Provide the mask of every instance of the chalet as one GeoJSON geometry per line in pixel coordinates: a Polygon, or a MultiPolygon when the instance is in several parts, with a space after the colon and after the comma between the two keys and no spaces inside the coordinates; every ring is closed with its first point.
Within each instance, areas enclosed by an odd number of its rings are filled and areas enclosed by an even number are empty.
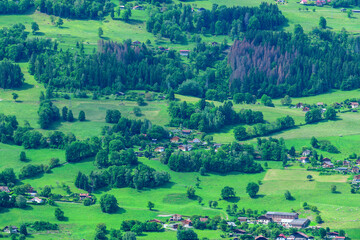
{"type": "Polygon", "coordinates": [[[125,6],[124,5],[120,5],[120,9],[125,9],[125,6]]]}
{"type": "Polygon", "coordinates": [[[190,52],[190,50],[180,50],[180,55],[183,56],[188,56],[190,52]]]}
{"type": "Polygon", "coordinates": [[[83,200],[87,198],[91,198],[92,197],[88,194],[90,193],[81,193],[79,194],[80,200],[83,200]]]}
{"type": "Polygon", "coordinates": [[[322,167],[325,168],[333,168],[334,166],[334,164],[330,162],[326,161],[325,163],[324,161],[322,167]]]}
{"type": "Polygon", "coordinates": [[[176,136],[175,136],[169,140],[171,141],[169,142],[174,143],[178,143],[180,140],[180,138],[176,136]]]}
{"type": "Polygon", "coordinates": [[[292,235],[288,237],[287,240],[307,240],[312,239],[309,236],[301,232],[294,232],[296,233],[290,234],[292,235]]]}
{"type": "Polygon", "coordinates": [[[188,144],[186,145],[182,145],[178,146],[178,149],[182,151],[191,151],[193,146],[188,144]]]}
{"type": "Polygon", "coordinates": [[[237,225],[233,222],[227,222],[227,225],[232,227],[236,227],[237,225]]]}
{"type": "Polygon", "coordinates": [[[360,175],[356,175],[355,177],[354,175],[353,183],[360,183],[360,175]]]}
{"type": "Polygon", "coordinates": [[[263,215],[259,217],[258,216],[257,221],[258,223],[267,225],[269,222],[272,222],[272,218],[270,218],[264,215],[263,215]]]}
{"type": "Polygon", "coordinates": [[[247,217],[238,217],[238,219],[240,223],[247,222],[247,217]]]}
{"type": "Polygon", "coordinates": [[[199,218],[199,221],[202,222],[206,222],[210,219],[207,217],[203,217],[205,218],[199,218]]]}
{"type": "Polygon", "coordinates": [[[308,157],[300,157],[300,162],[306,164],[304,163],[309,163],[310,162],[308,157]]]}
{"type": "Polygon", "coordinates": [[[301,0],[300,3],[301,4],[306,5],[308,1],[306,0],[301,0]]]}
{"type": "Polygon", "coordinates": [[[143,157],[144,153],[140,152],[135,152],[135,155],[138,157],[143,157]]]}
{"type": "Polygon", "coordinates": [[[312,152],[310,151],[312,150],[306,150],[302,152],[302,156],[305,157],[309,156],[309,154],[310,156],[312,152]]]}
{"type": "Polygon", "coordinates": [[[303,110],[303,112],[307,112],[311,110],[307,107],[304,107],[303,110]]]}
{"type": "Polygon", "coordinates": [[[354,108],[358,108],[359,104],[358,102],[350,102],[351,107],[354,108]]]}
{"type": "Polygon", "coordinates": [[[40,204],[44,203],[44,200],[37,197],[35,197],[27,201],[29,203],[35,203],[40,204]]]}
{"type": "Polygon", "coordinates": [[[238,229],[234,229],[233,232],[240,235],[246,234],[246,231],[244,230],[238,229]]]}
{"type": "Polygon", "coordinates": [[[310,220],[308,219],[295,219],[288,224],[290,226],[288,227],[297,228],[304,228],[308,226],[310,222],[310,220]]]}
{"type": "Polygon", "coordinates": [[[216,143],[212,146],[214,146],[215,149],[216,147],[216,149],[221,147],[223,145],[221,144],[216,143]]]}
{"type": "Polygon", "coordinates": [[[277,240],[286,240],[287,238],[284,234],[280,234],[274,239],[277,240]]]}
{"type": "Polygon", "coordinates": [[[193,226],[192,225],[192,221],[190,219],[186,219],[181,221],[182,226],[187,227],[193,226]]]}
{"type": "Polygon", "coordinates": [[[327,234],[327,238],[334,238],[338,236],[339,234],[336,232],[330,232],[328,233],[327,234]]]}
{"type": "Polygon", "coordinates": [[[144,10],[144,7],[140,6],[135,6],[134,5],[133,10],[144,10]]]}
{"type": "Polygon", "coordinates": [[[194,139],[190,142],[193,143],[197,143],[197,144],[202,142],[197,138],[194,139]]]}
{"type": "Polygon", "coordinates": [[[157,149],[156,147],[154,151],[157,152],[164,152],[165,150],[165,148],[163,147],[157,147],[157,149]]]}
{"type": "Polygon", "coordinates": [[[346,173],[350,170],[346,167],[339,167],[335,169],[337,171],[342,173],[346,173]]]}
{"type": "Polygon", "coordinates": [[[191,132],[191,130],[182,130],[182,134],[187,135],[189,135],[191,132]]]}
{"type": "Polygon", "coordinates": [[[353,173],[359,173],[359,167],[356,166],[352,168],[351,171],[353,173]]]}
{"type": "Polygon", "coordinates": [[[124,96],[126,94],[122,92],[116,92],[115,95],[120,96],[124,96]]]}
{"type": "Polygon", "coordinates": [[[159,51],[165,51],[165,48],[161,46],[158,47],[159,51]]]}
{"type": "Polygon", "coordinates": [[[177,214],[175,214],[171,216],[170,221],[180,221],[184,218],[181,218],[184,216],[177,214]]]}
{"type": "Polygon", "coordinates": [[[275,222],[281,223],[282,222],[285,220],[285,221],[289,222],[294,219],[298,219],[298,213],[279,212],[268,212],[264,215],[269,218],[270,218],[275,222]]]}
{"type": "Polygon", "coordinates": [[[197,9],[198,12],[202,12],[206,10],[205,8],[201,8],[197,9]]]}
{"type": "Polygon", "coordinates": [[[261,235],[256,237],[255,236],[255,240],[267,240],[269,239],[261,235]]]}
{"type": "Polygon", "coordinates": [[[297,108],[303,108],[304,107],[302,103],[298,103],[294,106],[297,108]]]}
{"type": "Polygon", "coordinates": [[[344,166],[350,166],[351,164],[351,162],[347,160],[344,160],[343,163],[344,166]]]}
{"type": "Polygon", "coordinates": [[[151,219],[153,220],[149,220],[149,222],[154,222],[162,224],[161,223],[163,222],[157,219],[151,219]]]}
{"type": "Polygon", "coordinates": [[[340,240],[344,240],[347,238],[344,236],[337,236],[333,239],[340,240]]]}
{"type": "Polygon", "coordinates": [[[360,13],[360,10],[352,10],[353,13],[360,13]]]}
{"type": "Polygon", "coordinates": [[[180,224],[173,224],[172,227],[174,229],[178,229],[179,225],[180,224]]]}
{"type": "Polygon", "coordinates": [[[218,44],[218,42],[212,42],[211,45],[213,46],[217,46],[218,44]]]}
{"type": "Polygon", "coordinates": [[[346,12],[346,10],[347,9],[343,8],[339,10],[342,12],[346,12]]]}
{"type": "Polygon", "coordinates": [[[6,186],[0,186],[0,192],[3,192],[10,193],[10,191],[8,187],[6,186]]]}
{"type": "Polygon", "coordinates": [[[16,233],[20,233],[18,228],[15,226],[5,226],[7,227],[3,228],[3,232],[12,234],[16,233]]]}
{"type": "Polygon", "coordinates": [[[140,41],[136,40],[137,41],[133,41],[132,44],[135,45],[140,45],[142,43],[140,41]]]}
{"type": "Polygon", "coordinates": [[[360,159],[357,159],[356,161],[357,162],[355,163],[360,165],[360,159]]]}
{"type": "Polygon", "coordinates": [[[324,106],[324,103],[323,102],[319,102],[318,101],[317,106],[324,106]]]}

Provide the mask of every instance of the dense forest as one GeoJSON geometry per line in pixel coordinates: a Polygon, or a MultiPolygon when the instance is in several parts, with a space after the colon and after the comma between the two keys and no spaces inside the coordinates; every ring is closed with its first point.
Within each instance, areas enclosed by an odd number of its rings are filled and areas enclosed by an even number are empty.
{"type": "Polygon", "coordinates": [[[11,63],[11,62],[6,59],[4,61],[0,61],[0,88],[4,89],[21,87],[24,81],[24,77],[19,66],[19,65],[11,63]]]}
{"type": "Polygon", "coordinates": [[[32,0],[22,0],[18,1],[14,0],[0,0],[0,14],[21,14],[26,12],[30,8],[34,6],[34,1],[32,0]]]}
{"type": "Polygon", "coordinates": [[[230,35],[236,38],[242,32],[250,30],[274,30],[286,22],[286,19],[275,4],[262,3],[259,7],[233,7],[229,8],[225,6],[219,6],[216,4],[213,5],[212,10],[200,9],[196,11],[192,9],[190,5],[175,5],[170,8],[164,13],[155,11],[151,13],[146,26],[148,32],[152,32],[154,35],[161,34],[161,36],[168,38],[172,41],[176,41],[181,42],[186,40],[185,32],[194,33],[209,33],[215,35],[230,35]]]}
{"type": "Polygon", "coordinates": [[[63,18],[80,19],[100,19],[106,14],[112,11],[114,6],[111,1],[105,0],[40,0],[36,2],[36,6],[41,12],[46,14],[58,16],[63,18]]]}
{"type": "Polygon", "coordinates": [[[284,32],[268,32],[260,31],[247,33],[242,41],[235,41],[228,56],[228,61],[233,71],[228,84],[232,92],[249,92],[259,97],[265,93],[273,97],[280,97],[285,95],[296,96],[304,96],[324,93],[328,91],[332,88],[346,90],[354,89],[360,87],[360,79],[357,77],[360,73],[359,59],[360,43],[360,38],[349,38],[346,32],[336,33],[326,30],[314,29],[310,34],[305,34],[301,26],[297,25],[293,34],[284,32]]]}

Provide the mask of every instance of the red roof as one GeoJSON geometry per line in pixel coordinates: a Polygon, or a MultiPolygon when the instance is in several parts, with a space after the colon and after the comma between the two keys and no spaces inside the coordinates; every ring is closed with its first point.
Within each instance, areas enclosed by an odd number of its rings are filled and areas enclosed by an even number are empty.
{"type": "Polygon", "coordinates": [[[286,236],[283,234],[279,234],[278,237],[281,237],[286,239],[286,236]]]}
{"type": "Polygon", "coordinates": [[[354,179],[358,180],[359,178],[360,180],[360,175],[356,175],[355,177],[354,175],[354,179]]]}

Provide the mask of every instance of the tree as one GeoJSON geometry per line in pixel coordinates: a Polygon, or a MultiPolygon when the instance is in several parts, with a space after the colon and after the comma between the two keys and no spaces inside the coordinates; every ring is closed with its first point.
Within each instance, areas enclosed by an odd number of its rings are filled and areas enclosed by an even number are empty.
{"type": "Polygon", "coordinates": [[[292,100],[289,95],[286,95],[285,97],[281,99],[281,104],[286,106],[291,105],[292,101],[292,100]]]}
{"type": "Polygon", "coordinates": [[[138,117],[142,115],[141,109],[139,107],[135,107],[134,106],[133,111],[136,117],[137,115],[138,117]]]}
{"type": "Polygon", "coordinates": [[[147,207],[148,207],[150,211],[155,207],[155,204],[149,201],[147,205],[147,207]]]}
{"type": "Polygon", "coordinates": [[[196,196],[195,193],[195,188],[191,186],[190,185],[187,189],[187,192],[186,193],[188,198],[194,198],[196,196]]]}
{"type": "Polygon", "coordinates": [[[98,35],[101,39],[102,38],[103,32],[103,30],[100,26],[98,29],[98,35]]]}
{"type": "Polygon", "coordinates": [[[32,22],[31,27],[33,35],[34,35],[37,33],[35,32],[39,30],[39,26],[36,22],[32,22]]]}
{"type": "Polygon", "coordinates": [[[136,234],[132,232],[126,232],[123,237],[122,240],[136,240],[136,234]]]}
{"type": "Polygon", "coordinates": [[[327,25],[327,22],[325,18],[321,16],[319,22],[319,24],[320,28],[325,29],[326,29],[327,25]]]}
{"type": "Polygon", "coordinates": [[[326,230],[324,228],[320,228],[319,231],[319,232],[321,239],[324,239],[327,234],[326,230]]]}
{"type": "Polygon", "coordinates": [[[313,136],[311,139],[311,142],[310,142],[313,148],[319,148],[319,143],[317,139],[313,136]]]}
{"type": "Polygon", "coordinates": [[[98,224],[97,224],[95,232],[95,240],[107,240],[106,234],[107,234],[106,226],[105,223],[100,223],[98,224]]]}
{"type": "Polygon", "coordinates": [[[137,100],[137,102],[138,106],[142,106],[146,105],[146,104],[143,98],[142,97],[138,97],[137,100]]]}
{"type": "Polygon", "coordinates": [[[216,201],[212,201],[212,206],[213,208],[217,208],[218,204],[218,202],[216,201]]]}
{"type": "Polygon", "coordinates": [[[18,195],[16,198],[16,199],[15,203],[18,208],[25,208],[27,205],[27,199],[22,195],[18,195]]]}
{"type": "Polygon", "coordinates": [[[336,185],[331,185],[331,191],[332,193],[336,193],[337,192],[337,188],[336,185]]]}
{"type": "Polygon", "coordinates": [[[135,234],[137,235],[141,235],[143,231],[143,228],[141,224],[136,224],[131,228],[131,232],[137,233],[135,234]]]}
{"type": "Polygon", "coordinates": [[[56,27],[60,28],[64,23],[62,18],[59,18],[56,22],[56,27]]]}
{"type": "Polygon", "coordinates": [[[293,200],[294,199],[289,191],[287,190],[284,195],[286,200],[293,200]]]}
{"type": "Polygon", "coordinates": [[[307,175],[307,179],[310,181],[311,181],[313,177],[311,176],[313,175],[307,175]]]}
{"type": "Polygon", "coordinates": [[[334,108],[330,107],[328,107],[324,114],[324,118],[328,120],[335,120],[336,118],[336,112],[334,108]]]}
{"type": "Polygon", "coordinates": [[[320,215],[317,215],[315,219],[316,222],[320,224],[320,223],[324,222],[323,221],[320,215]]]}
{"type": "Polygon", "coordinates": [[[68,111],[68,109],[65,105],[62,109],[62,117],[64,121],[67,121],[68,111]]]}
{"type": "Polygon", "coordinates": [[[55,216],[57,220],[62,221],[65,219],[64,213],[60,208],[56,208],[55,211],[55,216]]]}
{"type": "Polygon", "coordinates": [[[104,194],[103,196],[102,194],[100,201],[100,205],[102,212],[107,213],[112,213],[116,212],[118,208],[118,204],[116,199],[114,195],[108,194],[104,194]]]}
{"type": "Polygon", "coordinates": [[[177,240],[198,240],[198,237],[196,233],[191,229],[182,229],[177,231],[177,240]]]}
{"type": "Polygon", "coordinates": [[[82,109],[79,113],[78,119],[80,120],[78,121],[82,121],[81,122],[86,120],[85,113],[82,109]]]}
{"type": "Polygon", "coordinates": [[[22,224],[20,227],[20,234],[22,234],[26,236],[28,235],[27,228],[25,224],[22,224]]]}
{"type": "Polygon", "coordinates": [[[131,10],[129,9],[125,9],[123,12],[123,16],[122,17],[125,22],[129,21],[131,14],[131,10]]]}
{"type": "Polygon", "coordinates": [[[246,189],[246,193],[248,193],[251,198],[254,198],[258,192],[259,190],[259,185],[253,182],[251,182],[247,185],[246,189]]]}
{"type": "Polygon", "coordinates": [[[15,102],[17,101],[15,100],[19,97],[17,93],[12,93],[12,96],[15,102]]]}
{"type": "Polygon", "coordinates": [[[234,133],[235,139],[239,141],[244,140],[248,138],[248,135],[245,128],[243,126],[239,126],[234,129],[234,133]]]}
{"type": "Polygon", "coordinates": [[[40,194],[41,196],[46,197],[50,197],[51,193],[51,188],[47,185],[46,185],[40,194]]]}
{"type": "Polygon", "coordinates": [[[26,153],[23,151],[21,151],[20,156],[20,161],[25,162],[27,160],[26,153]]]}
{"type": "Polygon", "coordinates": [[[221,193],[221,197],[224,199],[227,199],[235,197],[236,193],[235,194],[234,188],[227,186],[226,186],[222,189],[221,193]]]}
{"type": "Polygon", "coordinates": [[[72,110],[69,110],[67,118],[67,121],[72,122],[74,121],[74,119],[73,115],[72,110]]]}
{"type": "Polygon", "coordinates": [[[296,153],[295,147],[293,146],[292,146],[289,152],[290,156],[295,157],[296,153]]]}

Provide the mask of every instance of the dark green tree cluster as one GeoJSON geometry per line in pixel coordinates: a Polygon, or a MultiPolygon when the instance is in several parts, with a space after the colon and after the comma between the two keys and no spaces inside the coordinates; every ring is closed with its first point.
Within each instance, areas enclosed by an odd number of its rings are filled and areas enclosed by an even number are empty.
{"type": "Polygon", "coordinates": [[[14,132],[18,127],[18,123],[16,117],[17,116],[9,115],[5,115],[2,113],[0,113],[0,141],[3,143],[8,143],[14,140],[13,139],[14,132]]]}
{"type": "Polygon", "coordinates": [[[18,1],[12,0],[0,0],[0,14],[22,14],[24,13],[32,7],[34,6],[34,1],[32,0],[22,0],[18,1]]]}
{"type": "Polygon", "coordinates": [[[21,87],[24,81],[24,76],[20,69],[19,65],[11,63],[9,60],[5,59],[4,60],[0,62],[0,77],[1,75],[0,82],[0,87],[4,89],[8,89],[17,88],[21,87]]]}
{"type": "Polygon", "coordinates": [[[248,145],[241,145],[237,143],[233,143],[232,146],[223,148],[218,150],[217,152],[213,151],[202,151],[180,152],[176,152],[172,153],[168,161],[168,165],[171,170],[178,172],[188,172],[199,171],[202,166],[207,171],[225,173],[231,172],[233,171],[247,173],[257,173],[263,171],[261,165],[257,163],[253,160],[254,149],[248,145]]]}
{"type": "Polygon", "coordinates": [[[107,123],[118,123],[121,117],[121,114],[119,110],[108,110],[106,111],[106,115],[105,119],[107,123]]]}
{"type": "Polygon", "coordinates": [[[101,196],[100,201],[100,205],[102,212],[107,213],[113,213],[117,211],[118,207],[118,205],[117,200],[114,195],[109,194],[105,194],[101,196]]]}
{"type": "Polygon", "coordinates": [[[104,15],[113,11],[114,5],[111,1],[105,0],[92,0],[94,1],[86,0],[81,2],[81,4],[75,0],[40,0],[36,2],[36,6],[41,12],[46,14],[58,16],[62,18],[81,19],[102,19],[104,15]]]}
{"type": "Polygon", "coordinates": [[[258,138],[257,145],[258,143],[258,148],[261,152],[262,158],[262,160],[273,161],[280,161],[285,162],[287,158],[286,153],[286,149],[284,139],[280,138],[281,139],[275,139],[270,137],[269,139],[265,139],[265,138],[262,139],[258,138]]]}
{"type": "Polygon", "coordinates": [[[44,129],[48,129],[52,123],[60,119],[60,113],[58,108],[49,100],[44,100],[40,102],[39,111],[38,109],[39,121],[40,127],[44,129]]]}
{"type": "Polygon", "coordinates": [[[134,226],[138,225],[140,228],[141,232],[160,232],[164,230],[162,226],[162,224],[155,222],[141,222],[137,220],[123,220],[121,224],[121,230],[126,232],[131,231],[131,232],[135,232],[136,226],[134,229],[134,226]]]}
{"type": "Polygon", "coordinates": [[[7,168],[0,172],[0,185],[6,185],[4,186],[11,185],[15,185],[17,178],[14,172],[13,168],[7,168]]]}
{"type": "Polygon", "coordinates": [[[97,138],[93,138],[93,139],[85,141],[75,141],[70,144],[66,147],[66,153],[65,151],[66,161],[69,162],[77,162],[96,155],[96,154],[100,149],[100,140],[97,138]]]}

